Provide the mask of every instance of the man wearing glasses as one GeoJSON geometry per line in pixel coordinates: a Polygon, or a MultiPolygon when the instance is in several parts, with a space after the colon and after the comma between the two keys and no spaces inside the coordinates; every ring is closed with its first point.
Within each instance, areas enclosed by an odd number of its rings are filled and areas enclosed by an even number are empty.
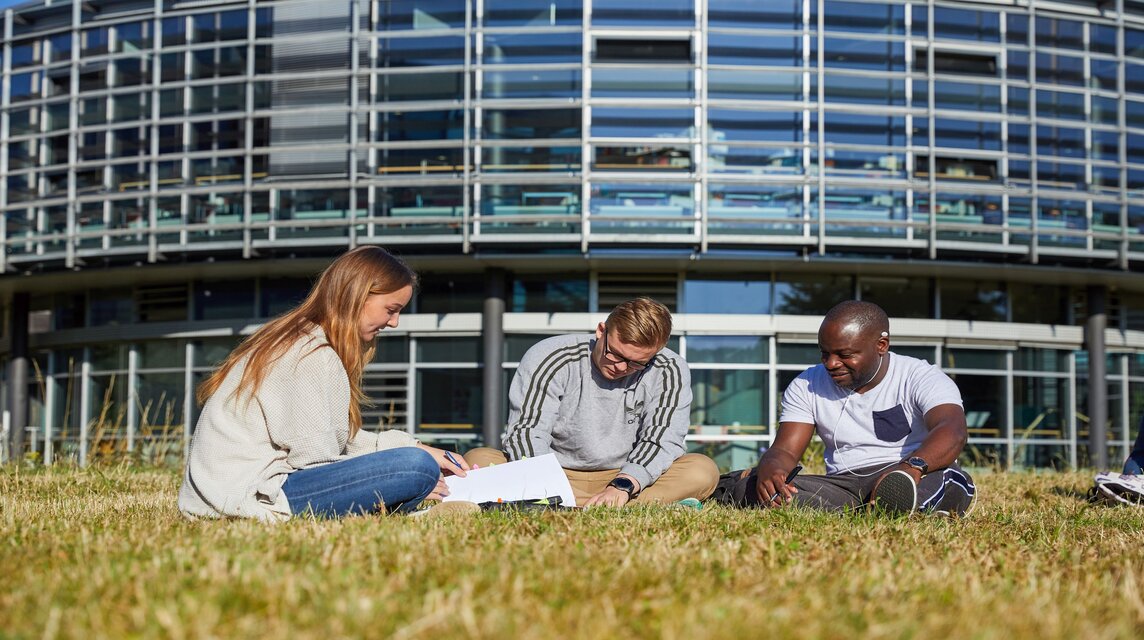
{"type": "Polygon", "coordinates": [[[622,506],[628,503],[672,503],[686,498],[704,499],[713,491],[720,476],[714,461],[700,454],[686,453],[684,441],[690,422],[691,389],[689,368],[679,355],[666,348],[673,322],[666,306],[648,298],[640,298],[619,304],[592,335],[564,335],[545,339],[530,348],[522,359],[510,387],[508,428],[502,439],[503,450],[476,448],[464,456],[469,464],[481,466],[554,452],[568,476],[579,506],[622,506]]]}

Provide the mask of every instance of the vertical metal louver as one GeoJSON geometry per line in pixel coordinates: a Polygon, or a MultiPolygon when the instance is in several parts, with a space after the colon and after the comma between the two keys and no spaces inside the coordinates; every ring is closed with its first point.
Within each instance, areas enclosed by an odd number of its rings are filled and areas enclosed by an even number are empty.
{"type": "Polygon", "coordinates": [[[609,311],[618,304],[637,297],[644,296],[652,298],[663,304],[674,312],[677,306],[677,278],[672,274],[600,274],[598,278],[598,307],[601,312],[609,311]]]}
{"type": "Polygon", "coordinates": [[[348,175],[347,153],[341,149],[347,141],[349,92],[350,42],[344,36],[351,26],[350,4],[299,3],[278,5],[275,9],[275,29],[278,39],[273,45],[271,69],[274,74],[326,74],[297,78],[285,78],[272,80],[271,107],[275,113],[271,117],[271,145],[275,147],[302,144],[310,148],[304,150],[272,151],[269,158],[271,174],[277,176],[309,175],[348,175]],[[282,38],[292,33],[307,34],[305,39],[282,38]],[[278,113],[305,108],[305,113],[278,113]]]}

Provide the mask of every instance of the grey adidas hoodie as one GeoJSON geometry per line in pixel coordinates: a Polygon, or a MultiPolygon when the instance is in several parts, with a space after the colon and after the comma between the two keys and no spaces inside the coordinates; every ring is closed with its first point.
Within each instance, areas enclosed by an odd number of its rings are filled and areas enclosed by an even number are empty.
{"type": "Polygon", "coordinates": [[[509,460],[554,453],[563,468],[584,471],[617,469],[637,480],[644,489],[654,482],[685,450],[684,442],[689,426],[692,397],[688,364],[670,349],[663,349],[646,369],[612,382],[601,376],[590,358],[597,339],[593,335],[563,335],[542,340],[526,352],[511,383],[509,423],[501,442],[509,460]]]}

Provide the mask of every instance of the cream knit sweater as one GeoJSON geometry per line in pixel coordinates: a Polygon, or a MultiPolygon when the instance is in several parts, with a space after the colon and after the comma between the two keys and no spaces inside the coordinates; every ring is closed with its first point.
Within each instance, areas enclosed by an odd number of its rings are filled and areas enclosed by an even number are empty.
{"type": "Polygon", "coordinates": [[[267,520],[285,520],[292,514],[281,488],[290,472],[376,451],[416,444],[413,436],[407,432],[391,430],[375,433],[360,430],[351,442],[349,435],[350,384],[344,366],[328,343],[321,328],[316,328],[297,342],[270,366],[259,391],[252,397],[237,398],[234,394],[247,361],[238,363],[205,405],[192,437],[183,481],[178,498],[178,509],[190,518],[246,517],[267,520]]]}

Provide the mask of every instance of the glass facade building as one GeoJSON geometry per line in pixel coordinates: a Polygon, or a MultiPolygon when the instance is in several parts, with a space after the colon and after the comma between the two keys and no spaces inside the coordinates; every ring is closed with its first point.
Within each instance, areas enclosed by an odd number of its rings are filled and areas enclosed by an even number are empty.
{"type": "Polygon", "coordinates": [[[1144,402],[1144,2],[772,0],[302,0],[218,2],[159,0],[43,0],[4,9],[0,117],[0,305],[4,306],[5,410],[28,395],[25,445],[46,458],[180,455],[197,414],[192,388],[245,334],[298,300],[330,257],[359,244],[381,244],[408,259],[423,275],[423,285],[400,329],[386,332],[368,376],[368,423],[407,428],[427,440],[476,445],[490,414],[504,416],[504,390],[524,349],[546,335],[590,330],[617,301],[651,294],[677,313],[673,346],[692,364],[692,444],[730,467],[750,464],[773,437],[783,387],[820,356],[814,339],[822,312],[843,299],[874,300],[891,314],[892,350],[936,362],[956,380],[965,398],[971,438],[965,462],[1021,466],[1071,466],[1088,462],[1090,395],[1105,399],[1108,456],[1125,456],[1144,402]],[[1089,382],[1093,356],[1105,385],[1089,382]],[[26,358],[26,376],[10,366],[26,358]]]}

